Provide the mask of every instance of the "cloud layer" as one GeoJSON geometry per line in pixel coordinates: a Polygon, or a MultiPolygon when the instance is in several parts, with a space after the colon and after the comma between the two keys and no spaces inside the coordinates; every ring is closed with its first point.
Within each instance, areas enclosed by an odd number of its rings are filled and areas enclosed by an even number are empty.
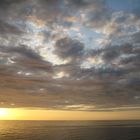
{"type": "Polygon", "coordinates": [[[140,109],[140,72],[140,18],[137,11],[137,6],[128,11],[129,7],[125,7],[126,10],[114,10],[109,3],[109,1],[99,0],[30,0],[2,0],[0,3],[0,83],[0,107],[28,107],[71,110],[102,111],[107,111],[136,109],[140,109]]]}

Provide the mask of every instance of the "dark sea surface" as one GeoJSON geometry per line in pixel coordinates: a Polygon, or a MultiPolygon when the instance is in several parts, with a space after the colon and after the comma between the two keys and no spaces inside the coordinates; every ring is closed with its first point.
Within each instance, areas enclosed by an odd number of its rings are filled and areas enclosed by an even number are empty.
{"type": "Polygon", "coordinates": [[[0,140],[140,140],[140,121],[0,121],[0,140]]]}

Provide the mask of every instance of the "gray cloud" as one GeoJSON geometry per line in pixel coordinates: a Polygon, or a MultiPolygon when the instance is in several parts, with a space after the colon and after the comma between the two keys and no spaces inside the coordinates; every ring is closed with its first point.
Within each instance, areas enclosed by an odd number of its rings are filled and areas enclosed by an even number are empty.
{"type": "Polygon", "coordinates": [[[12,53],[17,53],[23,55],[25,57],[36,60],[41,60],[41,56],[39,56],[39,54],[35,52],[26,46],[23,46],[23,45],[19,47],[12,47],[7,49],[7,51],[11,52],[12,53]]]}
{"type": "Polygon", "coordinates": [[[72,61],[76,61],[77,59],[81,59],[81,58],[84,54],[84,45],[80,42],[77,40],[72,39],[68,38],[63,38],[59,40],[56,42],[54,53],[60,57],[60,58],[65,59],[70,59],[72,61]]]}
{"type": "MultiPolygon", "coordinates": [[[[140,43],[140,39],[139,41],[140,36],[140,32],[136,32],[136,33],[132,35],[132,40],[134,43],[140,43]]],[[[138,46],[138,48],[139,48],[139,47],[138,46]]],[[[140,45],[140,44],[139,44],[139,45],[140,45]]]]}
{"type": "Polygon", "coordinates": [[[11,34],[19,35],[23,32],[19,30],[21,29],[16,28],[16,27],[2,21],[0,21],[0,27],[1,33],[2,35],[11,34]]]}

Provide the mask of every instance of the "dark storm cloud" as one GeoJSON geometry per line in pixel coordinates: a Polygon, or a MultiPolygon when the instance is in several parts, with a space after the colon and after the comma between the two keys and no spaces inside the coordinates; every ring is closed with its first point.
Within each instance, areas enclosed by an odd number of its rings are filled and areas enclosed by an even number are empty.
{"type": "MultiPolygon", "coordinates": [[[[36,107],[53,109],[76,110],[85,110],[94,111],[139,109],[140,101],[139,95],[140,85],[139,73],[140,63],[139,47],[140,49],[139,39],[140,35],[139,30],[139,19],[136,13],[128,13],[117,11],[117,13],[111,10],[106,1],[102,0],[31,0],[27,1],[11,0],[2,0],[0,3],[0,41],[1,45],[0,50],[0,107],[36,107]],[[83,26],[104,34],[109,41],[107,45],[106,44],[99,48],[91,44],[92,48],[88,48],[86,43],[81,39],[74,37],[73,33],[67,34],[72,26],[76,28],[77,23],[79,27],[83,26]],[[53,57],[47,52],[51,50],[56,57],[53,57]],[[62,63],[54,63],[57,59],[61,59],[62,63]],[[87,62],[88,67],[84,66],[84,62],[87,62]],[[53,48],[46,49],[51,44],[53,48]],[[41,42],[41,36],[45,41],[41,42]],[[52,59],[48,59],[47,54],[52,59]],[[63,63],[66,59],[67,63],[63,63]],[[88,63],[92,64],[90,67],[88,63]]],[[[82,29],[78,28],[76,31],[80,33],[82,29]]],[[[86,34],[85,34],[85,41],[87,36],[86,34]]]]}

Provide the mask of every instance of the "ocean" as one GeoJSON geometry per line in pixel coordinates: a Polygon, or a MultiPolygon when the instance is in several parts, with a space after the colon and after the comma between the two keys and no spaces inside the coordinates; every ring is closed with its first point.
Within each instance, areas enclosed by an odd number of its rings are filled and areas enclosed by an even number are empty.
{"type": "Polygon", "coordinates": [[[0,140],[140,140],[140,121],[0,121],[0,140]]]}

